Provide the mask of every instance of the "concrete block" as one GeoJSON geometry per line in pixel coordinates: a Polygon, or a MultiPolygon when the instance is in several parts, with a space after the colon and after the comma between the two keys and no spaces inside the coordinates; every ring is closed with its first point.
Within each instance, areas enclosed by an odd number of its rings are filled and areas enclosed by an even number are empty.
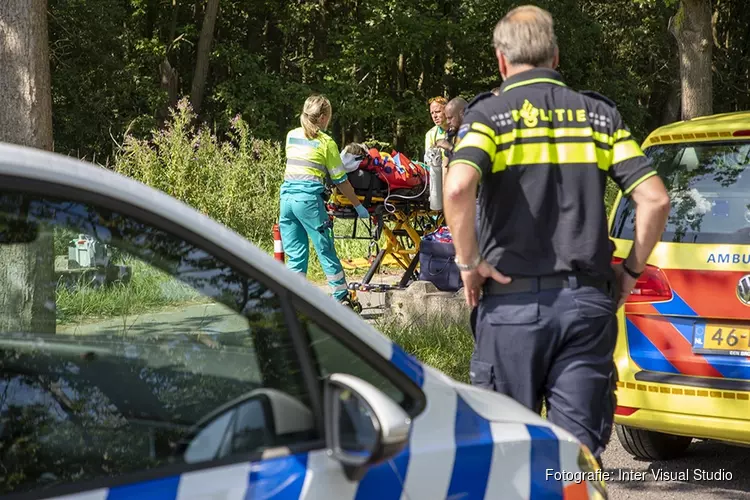
{"type": "Polygon", "coordinates": [[[445,321],[465,323],[468,325],[468,319],[470,312],[463,296],[463,289],[456,292],[440,292],[431,282],[418,281],[413,283],[404,290],[394,290],[386,292],[384,300],[384,308],[387,319],[410,324],[426,321],[434,321],[436,317],[440,318],[445,321]]]}

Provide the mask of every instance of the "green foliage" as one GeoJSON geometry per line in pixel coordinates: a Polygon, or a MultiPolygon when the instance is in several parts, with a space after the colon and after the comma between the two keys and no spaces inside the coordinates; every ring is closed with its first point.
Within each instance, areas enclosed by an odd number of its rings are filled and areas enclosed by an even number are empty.
{"type": "MultiPolygon", "coordinates": [[[[501,83],[491,39],[495,23],[518,2],[509,0],[488,3],[478,0],[451,2],[428,0],[371,0],[365,6],[356,0],[320,3],[222,0],[211,52],[208,80],[200,118],[220,136],[232,131],[231,118],[239,113],[247,119],[254,138],[281,141],[288,130],[297,125],[303,101],[312,92],[324,92],[332,101],[334,113],[331,131],[341,147],[352,140],[375,140],[400,150],[411,157],[420,158],[424,134],[431,126],[426,100],[436,95],[472,97],[501,83]]],[[[143,140],[168,117],[169,98],[162,65],[168,61],[176,76],[172,97],[189,94],[203,13],[203,2],[161,2],[154,0],[50,0],[50,38],[52,57],[56,150],[102,161],[111,156],[113,140],[125,132],[143,140]]],[[[614,99],[636,136],[642,137],[659,122],[677,73],[674,42],[665,27],[675,9],[662,0],[540,0],[537,4],[553,12],[561,53],[561,72],[571,88],[598,90],[614,99]]],[[[733,1],[720,3],[718,25],[738,41],[719,53],[729,82],[746,77],[741,53],[744,19],[733,1]]],[[[727,107],[738,106],[746,100],[747,91],[726,102],[727,107]]]]}
{"type": "Polygon", "coordinates": [[[268,248],[272,246],[271,224],[278,219],[279,193],[284,167],[280,143],[251,138],[249,134],[248,124],[239,116],[234,117],[229,125],[228,140],[222,141],[206,126],[193,126],[196,118],[187,100],[183,98],[171,112],[171,118],[162,130],[154,131],[150,140],[141,139],[128,135],[115,158],[115,170],[175,197],[236,231],[258,245],[268,248]]]}

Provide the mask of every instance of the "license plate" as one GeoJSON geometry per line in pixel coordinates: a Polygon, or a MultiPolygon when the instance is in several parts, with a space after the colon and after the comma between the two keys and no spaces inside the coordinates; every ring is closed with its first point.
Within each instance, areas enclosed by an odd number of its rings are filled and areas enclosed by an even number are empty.
{"type": "Polygon", "coordinates": [[[694,327],[693,351],[697,353],[708,354],[715,354],[737,356],[750,356],[750,326],[746,325],[716,324],[699,324],[694,327]]]}

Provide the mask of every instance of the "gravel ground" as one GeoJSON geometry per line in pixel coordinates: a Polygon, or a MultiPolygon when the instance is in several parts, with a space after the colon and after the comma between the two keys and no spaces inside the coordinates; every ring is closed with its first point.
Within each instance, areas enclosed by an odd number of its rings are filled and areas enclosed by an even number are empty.
{"type": "Polygon", "coordinates": [[[609,472],[607,483],[610,499],[667,500],[677,499],[684,500],[690,499],[703,500],[750,499],[750,448],[732,446],[722,443],[694,440],[685,457],[665,462],[640,461],[635,459],[623,449],[614,432],[609,445],[603,456],[605,471],[609,472]],[[696,472],[709,478],[712,473],[717,479],[702,479],[696,476],[696,472]],[[660,471],[665,473],[660,480],[654,477],[660,471]],[[687,476],[688,480],[678,477],[680,473],[687,476]]]}

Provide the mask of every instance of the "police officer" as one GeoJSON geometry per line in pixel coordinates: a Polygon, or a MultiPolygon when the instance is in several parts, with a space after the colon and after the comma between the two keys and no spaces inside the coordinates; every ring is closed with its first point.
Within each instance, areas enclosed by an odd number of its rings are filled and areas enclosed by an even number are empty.
{"type": "Polygon", "coordinates": [[[457,134],[465,113],[465,109],[468,104],[466,100],[461,97],[457,97],[448,102],[444,110],[447,126],[447,138],[437,141],[436,145],[444,150],[449,156],[457,142],[457,134]]]}
{"type": "Polygon", "coordinates": [[[474,352],[470,364],[471,383],[506,394],[539,413],[543,397],[547,402],[547,419],[574,434],[599,459],[611,435],[615,401],[613,352],[617,336],[616,312],[634,286],[664,228],[671,202],[663,184],[625,125],[613,102],[595,93],[578,93],[567,86],[556,69],[559,57],[551,14],[530,5],[511,10],[495,27],[493,41],[503,83],[499,96],[489,92],[476,97],[470,104],[459,132],[460,141],[453,153],[446,180],[444,210],[453,238],[468,305],[476,308],[474,352]],[[613,267],[604,200],[606,176],[612,179],[636,205],[636,238],[625,263],[613,267]],[[481,181],[479,232],[475,228],[475,190],[481,181]]]}
{"type": "Polygon", "coordinates": [[[330,179],[352,204],[359,218],[369,218],[369,213],[358,199],[343,167],[340,153],[334,140],[323,131],[327,128],[332,116],[332,108],[329,100],[323,95],[311,95],[305,102],[300,118],[300,126],[288,132],[286,139],[286,167],[280,191],[280,214],[279,227],[289,269],[306,275],[309,261],[309,249],[308,236],[312,241],[334,298],[356,311],[361,307],[357,301],[352,299],[349,293],[343,268],[335,249],[331,224],[321,195],[324,191],[326,179],[330,179]]]}

